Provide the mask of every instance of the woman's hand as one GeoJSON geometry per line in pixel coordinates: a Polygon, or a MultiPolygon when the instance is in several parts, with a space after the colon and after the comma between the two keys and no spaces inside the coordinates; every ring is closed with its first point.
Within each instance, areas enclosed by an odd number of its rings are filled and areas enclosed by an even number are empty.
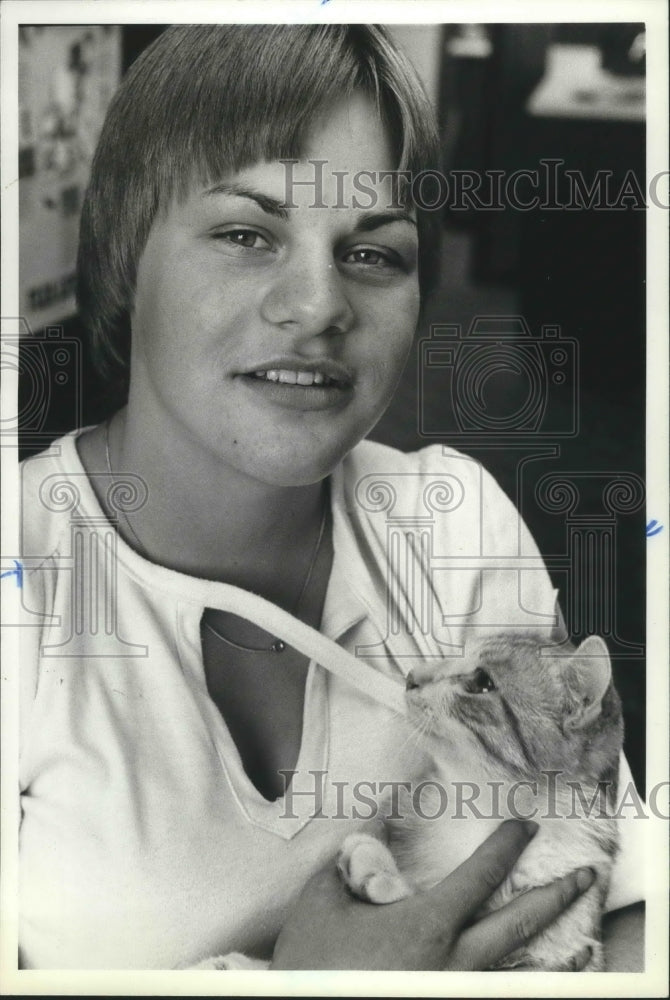
{"type": "MultiPolygon", "coordinates": [[[[492,967],[558,917],[594,881],[591,869],[581,869],[547,886],[531,890],[472,925],[467,924],[505,878],[535,832],[537,824],[505,821],[459,868],[433,888],[384,907],[356,900],[340,880],[334,861],[315,875],[307,884],[281,930],[275,948],[271,969],[484,970],[492,967]]],[[[574,957],[575,971],[584,967],[590,957],[588,947],[574,957]]]]}

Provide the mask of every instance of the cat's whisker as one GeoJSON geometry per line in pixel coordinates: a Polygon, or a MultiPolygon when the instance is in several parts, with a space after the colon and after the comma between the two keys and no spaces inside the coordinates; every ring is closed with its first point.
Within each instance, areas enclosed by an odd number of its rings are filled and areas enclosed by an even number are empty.
{"type": "Polygon", "coordinates": [[[402,750],[409,746],[415,746],[418,744],[417,733],[417,726],[414,720],[410,720],[410,724],[408,733],[401,743],[400,748],[402,750]]]}
{"type": "Polygon", "coordinates": [[[417,719],[411,719],[412,729],[406,740],[404,746],[411,742],[415,748],[419,746],[424,742],[426,736],[432,728],[434,721],[434,714],[431,707],[427,706],[426,711],[417,719]]]}
{"type": "Polygon", "coordinates": [[[403,749],[410,745],[417,746],[420,740],[425,722],[425,717],[421,716],[417,719],[414,715],[405,720],[408,722],[408,733],[401,745],[403,749]]]}

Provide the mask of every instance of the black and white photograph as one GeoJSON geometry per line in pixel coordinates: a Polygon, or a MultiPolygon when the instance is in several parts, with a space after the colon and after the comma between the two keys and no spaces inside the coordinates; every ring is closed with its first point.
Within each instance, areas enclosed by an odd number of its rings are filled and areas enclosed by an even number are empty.
{"type": "Polygon", "coordinates": [[[312,0],[214,2],[3,2],[2,7],[2,831],[0,991],[4,995],[666,996],[668,975],[668,531],[668,5],[663,1],[563,3],[312,0]]]}

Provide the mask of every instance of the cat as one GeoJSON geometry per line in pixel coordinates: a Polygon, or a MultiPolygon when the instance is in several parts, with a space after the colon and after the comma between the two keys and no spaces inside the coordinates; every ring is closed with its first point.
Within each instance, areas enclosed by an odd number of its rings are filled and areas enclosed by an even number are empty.
{"type": "Polygon", "coordinates": [[[408,714],[435,764],[425,776],[420,807],[407,790],[384,825],[388,845],[366,833],[354,833],[345,839],[337,862],[340,875],[354,895],[374,903],[389,903],[435,884],[466,859],[503,818],[524,816],[539,822],[538,833],[479,915],[497,909],[527,889],[551,882],[580,866],[591,866],[597,881],[557,921],[499,964],[498,969],[573,971],[575,955],[587,944],[592,952],[584,971],[603,970],[600,923],[617,845],[617,823],[613,816],[623,729],[620,701],[612,682],[610,661],[604,641],[593,635],[576,649],[567,644],[550,648],[540,636],[498,634],[470,644],[461,660],[417,667],[407,677],[408,714]],[[447,794],[459,787],[471,791],[470,816],[461,800],[460,817],[444,807],[447,794]],[[476,790],[496,791],[495,810],[471,797],[476,790]],[[508,797],[516,787],[516,803],[508,797]]]}

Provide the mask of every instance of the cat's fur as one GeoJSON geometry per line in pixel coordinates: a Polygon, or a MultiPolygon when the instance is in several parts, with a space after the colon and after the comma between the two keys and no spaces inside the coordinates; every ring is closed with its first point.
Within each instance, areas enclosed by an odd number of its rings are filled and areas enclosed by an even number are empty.
{"type": "Polygon", "coordinates": [[[352,834],[344,843],[337,866],[353,893],[374,903],[390,902],[437,883],[471,854],[502,819],[514,816],[505,794],[516,781],[538,781],[537,789],[516,796],[516,811],[540,823],[539,831],[482,912],[497,909],[525,890],[548,883],[580,866],[591,866],[597,873],[595,884],[552,925],[498,966],[503,969],[574,970],[573,957],[587,944],[593,949],[586,971],[603,969],[600,922],[617,844],[617,822],[612,818],[623,730],[619,698],[613,686],[607,648],[601,639],[591,636],[577,649],[564,645],[549,649],[541,638],[503,633],[469,645],[464,659],[415,669],[408,679],[408,709],[435,761],[434,771],[424,777],[440,784],[452,801],[457,782],[472,782],[474,788],[491,790],[491,782],[501,782],[499,813],[480,799],[479,810],[487,818],[474,818],[465,807],[456,819],[434,786],[426,786],[421,802],[422,816],[444,813],[443,818],[425,819],[415,812],[409,794],[400,802],[399,818],[386,820],[387,846],[366,834],[352,834]],[[607,808],[602,810],[598,799],[591,816],[566,781],[578,782],[588,804],[602,781],[607,783],[607,808]],[[561,772],[557,775],[543,775],[542,771],[561,772]]]}

